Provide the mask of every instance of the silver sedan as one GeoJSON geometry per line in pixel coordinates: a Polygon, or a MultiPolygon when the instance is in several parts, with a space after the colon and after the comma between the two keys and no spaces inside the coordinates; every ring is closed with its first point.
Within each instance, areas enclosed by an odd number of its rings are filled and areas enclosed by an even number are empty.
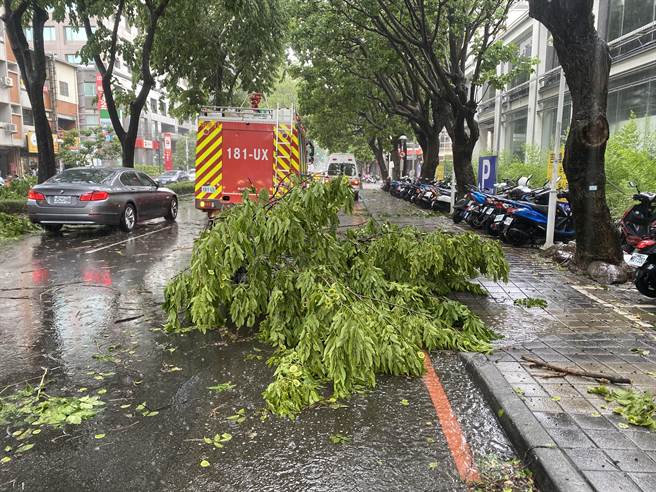
{"type": "Polygon", "coordinates": [[[163,187],[144,173],[128,168],[71,168],[32,188],[28,194],[27,208],[31,221],[39,224],[50,232],[57,232],[66,224],[108,225],[119,226],[124,232],[132,232],[138,221],[155,218],[163,217],[168,221],[175,221],[178,213],[178,197],[172,190],[163,187]]]}

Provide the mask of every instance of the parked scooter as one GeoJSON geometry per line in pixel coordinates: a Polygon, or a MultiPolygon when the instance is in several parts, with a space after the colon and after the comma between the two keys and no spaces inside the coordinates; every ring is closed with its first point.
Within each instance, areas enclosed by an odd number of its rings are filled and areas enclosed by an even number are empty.
{"type": "MultiPolygon", "coordinates": [[[[523,202],[519,208],[508,208],[506,217],[503,221],[503,237],[511,244],[515,246],[521,246],[529,244],[537,244],[545,241],[548,218],[548,205],[527,202],[523,202]]],[[[575,239],[575,231],[573,218],[570,205],[566,202],[557,202],[554,234],[554,240],[566,243],[575,239]]],[[[567,198],[567,193],[559,193],[558,198],[567,198]]]]}
{"type": "Polygon", "coordinates": [[[622,247],[625,252],[631,253],[642,240],[649,237],[656,236],[656,193],[646,192],[641,192],[638,187],[634,182],[629,182],[629,186],[636,189],[637,193],[633,195],[633,199],[638,202],[628,209],[620,220],[619,225],[622,247]]]}
{"type": "Polygon", "coordinates": [[[644,239],[636,244],[635,251],[627,262],[630,266],[638,267],[635,278],[635,286],[640,293],[651,298],[656,298],[656,239],[651,238],[644,239]]]}

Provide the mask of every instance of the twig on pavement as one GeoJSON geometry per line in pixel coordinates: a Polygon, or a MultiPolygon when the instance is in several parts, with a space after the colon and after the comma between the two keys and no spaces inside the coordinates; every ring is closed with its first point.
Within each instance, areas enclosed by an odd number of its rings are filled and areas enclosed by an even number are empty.
{"type": "Polygon", "coordinates": [[[631,380],[629,378],[621,376],[614,376],[603,373],[599,373],[575,369],[571,369],[557,366],[544,362],[538,360],[530,357],[522,356],[522,360],[526,361],[538,367],[549,369],[556,372],[561,373],[595,379],[603,379],[616,384],[631,384],[631,380]]]}

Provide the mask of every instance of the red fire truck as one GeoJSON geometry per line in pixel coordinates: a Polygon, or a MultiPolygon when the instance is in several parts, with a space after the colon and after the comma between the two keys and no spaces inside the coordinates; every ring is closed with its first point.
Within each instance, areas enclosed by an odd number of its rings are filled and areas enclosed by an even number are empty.
{"type": "Polygon", "coordinates": [[[195,207],[213,215],[225,205],[239,203],[245,190],[252,190],[248,195],[254,197],[264,188],[272,194],[286,189],[291,185],[293,176],[307,173],[308,154],[304,132],[300,119],[293,109],[278,109],[216,107],[203,109],[199,117],[196,150],[195,207]]]}

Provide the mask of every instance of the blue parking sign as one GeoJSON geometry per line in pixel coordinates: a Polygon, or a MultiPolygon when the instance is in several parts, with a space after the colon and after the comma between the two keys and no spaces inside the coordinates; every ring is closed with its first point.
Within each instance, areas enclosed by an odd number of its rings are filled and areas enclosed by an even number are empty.
{"type": "Polygon", "coordinates": [[[478,177],[478,186],[481,191],[494,192],[494,189],[496,181],[496,174],[497,156],[482,156],[479,158],[478,177]]]}

